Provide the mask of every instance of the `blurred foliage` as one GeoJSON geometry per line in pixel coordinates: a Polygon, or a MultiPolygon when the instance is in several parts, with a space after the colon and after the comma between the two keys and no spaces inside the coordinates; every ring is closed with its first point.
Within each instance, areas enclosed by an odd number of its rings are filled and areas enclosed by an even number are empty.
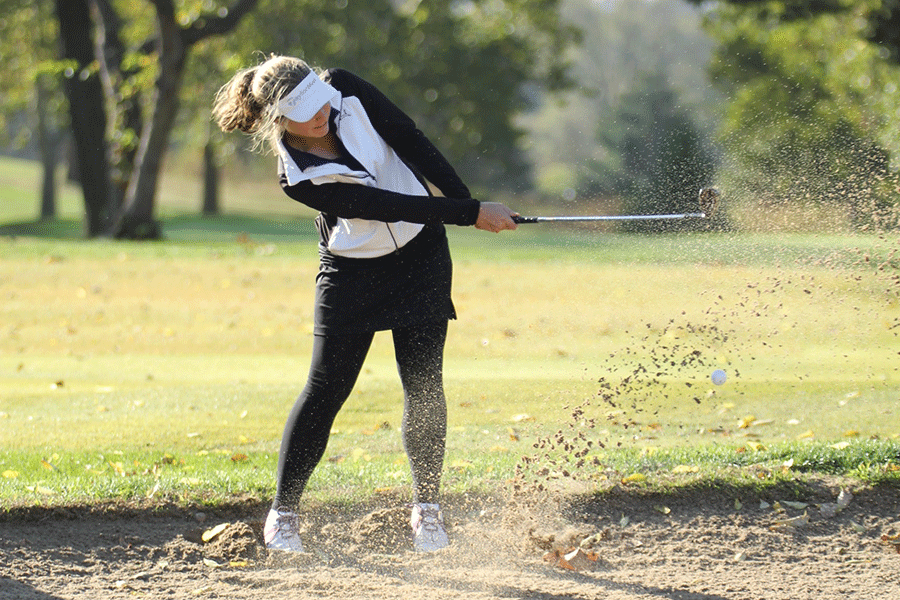
{"type": "MultiPolygon", "coordinates": [[[[564,94],[540,93],[538,108],[520,119],[529,132],[527,151],[536,168],[536,188],[543,201],[568,204],[571,210],[593,211],[620,208],[621,203],[634,207],[635,191],[653,189],[666,196],[671,185],[662,184],[668,169],[690,189],[708,183],[682,169],[696,151],[712,152],[712,133],[719,120],[720,94],[710,86],[706,70],[714,43],[701,28],[702,11],[685,2],[648,2],[637,0],[598,3],[591,0],[567,0],[561,5],[564,20],[585,30],[583,43],[569,51],[576,88],[564,94]],[[666,123],[666,135],[655,141],[659,151],[650,148],[646,130],[656,123],[666,123]],[[684,152],[664,156],[680,145],[684,152]],[[652,170],[657,181],[648,182],[652,170]],[[659,163],[676,159],[677,164],[659,163]]],[[[682,204],[663,197],[644,198],[652,208],[673,211],[682,204]]],[[[696,190],[691,191],[693,210],[696,206],[696,190]]],[[[698,166],[705,169],[705,157],[698,166]]]]}
{"type": "MultiPolygon", "coordinates": [[[[736,0],[672,2],[568,0],[370,0],[262,0],[229,36],[207,38],[194,45],[186,71],[178,121],[171,140],[181,160],[220,134],[210,128],[209,109],[216,90],[236,69],[262,60],[270,53],[299,55],[320,68],[343,67],[373,82],[415,119],[476,189],[527,192],[536,188],[543,200],[586,205],[611,199],[620,207],[630,197],[677,198],[676,186],[697,187],[712,156],[724,155],[716,184],[724,188],[729,203],[754,203],[763,206],[836,205],[858,224],[895,203],[900,145],[900,26],[900,0],[736,0]],[[665,129],[668,149],[658,153],[649,143],[665,129]]],[[[60,76],[79,76],[57,58],[57,34],[52,0],[0,0],[0,116],[5,146],[33,144],[34,85],[39,78],[47,87],[56,127],[65,127],[64,101],[58,87],[60,76]]],[[[153,44],[158,34],[153,3],[109,0],[121,17],[122,54],[109,135],[115,152],[134,150],[138,133],[124,123],[122,107],[131,103],[147,111],[158,69],[153,44]]],[[[222,16],[227,0],[181,0],[175,3],[179,27],[198,30],[209,16],[222,16]]],[[[242,147],[238,136],[225,136],[225,157],[242,147]]],[[[677,201],[647,209],[681,210],[677,201]]]]}
{"type": "Polygon", "coordinates": [[[772,207],[795,204],[824,204],[844,213],[856,225],[870,225],[871,216],[891,209],[897,193],[897,158],[900,154],[897,125],[900,106],[897,81],[900,71],[885,49],[866,40],[871,34],[871,14],[883,4],[878,0],[859,2],[719,2],[708,15],[707,28],[718,43],[710,73],[729,99],[719,138],[730,161],[722,173],[732,200],[772,207]]]}
{"type": "MultiPolygon", "coordinates": [[[[690,112],[678,104],[677,94],[661,74],[641,77],[634,89],[624,96],[615,113],[615,119],[601,123],[598,140],[602,155],[593,165],[593,183],[596,193],[622,198],[621,207],[626,214],[646,214],[698,212],[698,189],[711,185],[716,164],[713,151],[701,134],[690,112]]],[[[634,222],[628,225],[634,229],[660,231],[682,226],[685,222],[665,221],[661,222],[634,222]]]]}
{"type": "MultiPolygon", "coordinates": [[[[350,2],[346,0],[263,0],[230,36],[205,38],[192,46],[180,101],[182,109],[171,139],[180,150],[203,147],[210,133],[209,112],[215,91],[239,68],[260,60],[270,53],[299,55],[315,66],[348,68],[376,84],[415,119],[472,183],[491,188],[527,178],[527,165],[517,145],[522,132],[512,123],[512,116],[528,104],[522,90],[532,81],[553,90],[566,85],[564,50],[578,38],[575,28],[560,23],[556,0],[477,0],[449,3],[429,0],[350,2]]],[[[159,33],[153,2],[108,1],[117,17],[118,54],[111,59],[109,104],[111,155],[121,158],[116,179],[127,178],[139,135],[131,109],[139,106],[147,122],[154,100],[152,91],[159,74],[157,41],[159,33]]],[[[56,24],[50,0],[1,0],[0,57],[8,58],[0,82],[6,112],[18,116],[26,114],[25,102],[34,94],[27,87],[41,59],[57,73],[63,68],[55,59],[56,24]],[[35,22],[47,27],[46,43],[41,51],[23,51],[37,46],[35,22]]],[[[224,17],[233,3],[222,0],[182,0],[174,3],[176,22],[186,41],[212,19],[224,17]]]]}
{"type": "MultiPolygon", "coordinates": [[[[0,0],[0,62],[4,66],[0,71],[0,142],[15,151],[30,143],[34,135],[33,130],[36,125],[34,114],[34,101],[38,82],[46,88],[58,88],[58,80],[67,70],[71,72],[71,65],[57,60],[57,24],[52,15],[53,0],[0,0]]],[[[50,95],[50,105],[44,108],[58,120],[65,120],[61,95],[50,95]]]]}
{"type": "Polygon", "coordinates": [[[527,165],[517,145],[522,133],[513,122],[513,116],[528,105],[523,91],[527,84],[539,84],[555,90],[566,86],[565,49],[578,39],[575,29],[559,21],[557,0],[483,0],[449,3],[436,0],[409,0],[400,4],[384,0],[356,3],[343,0],[311,0],[300,6],[293,0],[264,0],[242,28],[228,62],[245,65],[270,53],[296,55],[321,68],[343,67],[372,82],[408,114],[462,172],[465,179],[482,188],[514,187],[529,175],[527,165]]]}

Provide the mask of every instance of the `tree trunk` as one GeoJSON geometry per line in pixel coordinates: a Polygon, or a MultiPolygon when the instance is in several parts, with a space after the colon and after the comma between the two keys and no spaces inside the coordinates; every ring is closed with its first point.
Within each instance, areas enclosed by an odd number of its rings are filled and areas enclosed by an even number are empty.
{"type": "Polygon", "coordinates": [[[233,29],[240,19],[255,6],[258,0],[236,0],[233,6],[220,17],[210,17],[182,30],[177,20],[173,0],[149,0],[155,5],[159,34],[157,51],[159,56],[158,75],[151,104],[153,108],[150,121],[144,124],[123,204],[108,232],[112,237],[136,239],[158,239],[161,235],[159,224],[154,220],[154,206],[159,177],[170,134],[175,122],[179,105],[179,94],[182,85],[188,50],[192,44],[212,35],[221,35],[233,29]]]}
{"type": "Polygon", "coordinates": [[[216,158],[215,145],[211,138],[206,141],[203,154],[204,172],[203,202],[202,213],[205,216],[214,216],[219,214],[219,171],[216,158]]]}
{"type": "Polygon", "coordinates": [[[36,94],[36,109],[38,120],[37,126],[38,140],[43,170],[41,194],[40,220],[49,220],[55,218],[57,213],[56,196],[56,171],[58,163],[57,140],[58,136],[50,131],[51,127],[47,112],[47,91],[44,86],[42,79],[38,77],[35,82],[36,94]]]}
{"type": "Polygon", "coordinates": [[[136,136],[142,129],[143,119],[140,105],[141,101],[139,86],[126,86],[133,91],[128,94],[123,92],[128,81],[138,70],[134,68],[123,71],[122,65],[126,52],[126,48],[119,34],[122,28],[122,22],[110,0],[90,0],[97,31],[95,52],[98,62],[100,79],[107,97],[118,99],[111,105],[113,113],[109,119],[113,126],[121,129],[120,135],[108,135],[108,157],[111,173],[113,214],[117,214],[124,201],[129,176],[135,163],[137,145],[129,143],[132,137],[125,133],[134,132],[136,136]]]}
{"type": "Polygon", "coordinates": [[[112,232],[115,237],[135,239],[155,239],[161,236],[159,224],[154,220],[154,208],[159,176],[169,137],[176,118],[179,104],[179,96],[187,54],[171,1],[157,1],[157,15],[159,31],[159,72],[152,100],[153,110],[150,121],[143,129],[123,206],[112,232]]]}
{"type": "Polygon", "coordinates": [[[109,218],[109,173],[105,140],[106,119],[102,86],[97,75],[90,73],[90,66],[94,59],[94,49],[89,32],[93,30],[89,11],[88,0],[56,0],[56,11],[59,22],[63,58],[77,62],[77,69],[72,75],[65,78],[64,85],[69,103],[71,126],[78,159],[78,169],[83,192],[86,212],[85,232],[88,237],[97,236],[107,229],[109,218]]]}

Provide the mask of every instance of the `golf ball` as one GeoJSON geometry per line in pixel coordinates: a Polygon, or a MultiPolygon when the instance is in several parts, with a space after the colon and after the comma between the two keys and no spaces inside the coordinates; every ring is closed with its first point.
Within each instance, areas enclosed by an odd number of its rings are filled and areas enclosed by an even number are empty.
{"type": "Polygon", "coordinates": [[[713,371],[711,375],[711,381],[716,385],[721,385],[725,383],[727,379],[727,375],[725,371],[721,369],[716,369],[718,370],[713,371]]]}

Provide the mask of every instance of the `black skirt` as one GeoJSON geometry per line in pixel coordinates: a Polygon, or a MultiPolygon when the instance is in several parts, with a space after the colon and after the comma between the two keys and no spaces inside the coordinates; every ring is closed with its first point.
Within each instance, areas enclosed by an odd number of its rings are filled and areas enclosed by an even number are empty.
{"type": "Polygon", "coordinates": [[[313,331],[317,334],[340,334],[373,332],[456,318],[456,313],[451,298],[452,264],[444,225],[426,225],[416,237],[397,251],[385,256],[366,259],[340,257],[320,248],[320,269],[317,276],[313,331]]]}

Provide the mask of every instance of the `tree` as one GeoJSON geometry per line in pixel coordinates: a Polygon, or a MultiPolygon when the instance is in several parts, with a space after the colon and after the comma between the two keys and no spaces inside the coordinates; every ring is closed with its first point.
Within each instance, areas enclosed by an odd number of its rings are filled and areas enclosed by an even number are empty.
{"type": "MultiPolygon", "coordinates": [[[[267,0],[256,21],[205,68],[189,67],[192,50],[231,30],[250,13],[259,0],[150,0],[142,4],[117,0],[54,0],[63,54],[53,68],[66,73],[65,84],[85,198],[87,234],[150,239],[161,234],[153,215],[158,176],[173,133],[186,121],[179,117],[186,80],[194,93],[186,104],[195,109],[196,122],[207,123],[211,92],[257,51],[310,56],[314,64],[345,67],[359,72],[397,100],[465,171],[468,180],[496,187],[500,180],[519,183],[527,175],[518,142],[521,133],[512,116],[529,105],[525,88],[538,82],[551,90],[564,84],[565,49],[576,38],[573,28],[559,23],[556,0],[476,0],[464,3],[381,0],[364,3],[318,0],[267,0]]],[[[0,0],[0,8],[30,6],[42,0],[0,0]]],[[[27,46],[35,41],[21,28],[27,46]]],[[[0,30],[11,21],[8,17],[0,22],[0,30]]],[[[9,46],[4,37],[0,52],[9,46]]]]}
{"type": "Polygon", "coordinates": [[[578,84],[564,94],[539,93],[539,108],[523,116],[521,122],[528,130],[528,153],[536,168],[537,189],[542,198],[554,202],[563,201],[574,205],[616,199],[597,197],[610,192],[611,173],[602,173],[603,169],[614,169],[625,179],[623,149],[616,140],[626,137],[623,107],[636,101],[645,104],[639,96],[641,90],[647,92],[645,74],[659,75],[659,83],[675,95],[673,102],[690,116],[694,126],[708,145],[720,117],[721,96],[710,84],[706,67],[715,43],[702,29],[702,14],[695,6],[681,2],[647,2],[643,0],[622,0],[600,3],[590,0],[565,0],[562,9],[563,19],[589,32],[582,44],[571,50],[571,76],[578,84]],[[598,143],[598,132],[603,132],[605,143],[598,143]]]}
{"type": "MultiPolygon", "coordinates": [[[[861,2],[854,0],[720,0],[721,3],[754,10],[760,22],[766,23],[770,26],[805,21],[811,21],[825,15],[842,17],[851,16],[862,21],[863,26],[858,29],[857,36],[874,44],[883,50],[883,57],[900,65],[900,0],[865,0],[861,2]]],[[[696,4],[702,4],[707,0],[688,0],[696,4]]]]}
{"type": "MultiPolygon", "coordinates": [[[[622,198],[622,209],[629,214],[697,212],[697,190],[710,184],[715,167],[713,154],[688,111],[678,104],[678,96],[660,73],[643,76],[628,94],[622,98],[614,119],[602,122],[598,137],[602,159],[595,162],[590,185],[602,194],[622,198]]],[[[671,228],[674,222],[634,223],[636,229],[658,231],[671,228]]]]}
{"type": "Polygon", "coordinates": [[[83,191],[86,209],[86,235],[91,236],[99,235],[106,230],[114,207],[111,202],[109,174],[109,166],[107,161],[105,136],[106,118],[104,93],[94,63],[94,49],[90,37],[84,33],[92,30],[88,0],[56,0],[56,13],[59,21],[63,60],[71,62],[73,66],[66,69],[64,85],[69,104],[70,121],[78,164],[78,170],[83,191]]]}
{"type": "Polygon", "coordinates": [[[186,62],[191,47],[209,37],[228,33],[256,4],[258,0],[233,0],[229,6],[218,6],[213,3],[181,3],[182,12],[176,11],[174,0],[148,0],[153,8],[155,25],[151,35],[129,54],[119,33],[124,25],[120,14],[110,0],[56,0],[65,57],[78,64],[77,76],[68,78],[67,92],[88,217],[88,235],[105,235],[138,239],[159,237],[160,231],[153,215],[158,179],[179,107],[179,100],[186,62]],[[104,85],[116,109],[117,134],[126,134],[129,127],[140,126],[136,146],[121,143],[122,151],[109,154],[107,141],[104,85]],[[153,71],[155,78],[149,97],[147,115],[137,114],[139,94],[134,92],[134,79],[153,71]],[[115,158],[122,185],[117,194],[112,191],[109,157],[115,158]],[[95,48],[86,32],[95,31],[91,13],[95,16],[100,42],[95,48]]]}
{"type": "Polygon", "coordinates": [[[193,20],[179,18],[173,0],[150,0],[156,9],[157,34],[155,50],[157,57],[157,74],[151,101],[150,117],[142,129],[123,203],[109,232],[113,236],[139,239],[159,237],[160,230],[153,216],[158,180],[169,139],[178,111],[182,83],[189,51],[195,44],[208,37],[228,33],[256,4],[258,0],[235,0],[230,7],[219,10],[217,14],[197,13],[193,20]]]}
{"type": "Polygon", "coordinates": [[[56,169],[59,162],[68,122],[65,116],[65,104],[57,82],[64,67],[56,60],[59,37],[53,16],[53,2],[49,0],[0,0],[0,61],[3,65],[0,75],[0,140],[15,152],[37,153],[41,159],[43,168],[40,199],[40,219],[50,219],[56,214],[56,169]]]}
{"type": "Polygon", "coordinates": [[[466,179],[484,188],[519,187],[528,177],[528,166],[519,144],[523,132],[515,116],[529,107],[528,87],[537,85],[554,90],[570,84],[566,77],[567,50],[578,38],[576,30],[559,19],[559,0],[473,0],[469,2],[371,0],[365,3],[311,1],[301,10],[296,0],[267,0],[263,9],[250,14],[243,41],[249,49],[300,56],[315,66],[347,68],[375,84],[412,116],[427,135],[439,141],[440,148],[465,175],[466,179]]]}
{"type": "Polygon", "coordinates": [[[888,116],[900,109],[895,83],[899,71],[885,50],[867,40],[872,36],[868,24],[875,19],[868,3],[850,7],[838,2],[820,2],[805,6],[792,2],[721,2],[709,16],[709,29],[720,44],[712,63],[713,74],[730,98],[720,137],[732,165],[727,174],[736,196],[744,202],[829,204],[833,213],[840,209],[855,219],[893,201],[890,151],[897,152],[897,123],[888,116]]]}

